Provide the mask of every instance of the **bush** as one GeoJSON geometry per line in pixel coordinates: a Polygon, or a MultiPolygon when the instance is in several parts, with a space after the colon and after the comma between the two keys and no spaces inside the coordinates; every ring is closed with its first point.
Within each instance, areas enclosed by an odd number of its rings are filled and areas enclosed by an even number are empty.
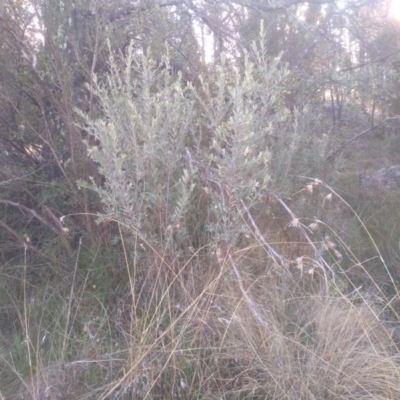
{"type": "MultiPolygon", "coordinates": [[[[312,141],[306,132],[318,125],[306,109],[289,114],[283,105],[288,71],[279,59],[268,60],[262,39],[244,59],[244,71],[229,66],[223,56],[213,79],[201,78],[199,84],[184,83],[181,76],[160,68],[148,57],[129,51],[124,64],[112,58],[109,78],[96,84],[95,93],[103,114],[93,121],[82,114],[90,139],[89,152],[103,176],[102,184],[79,182],[97,192],[104,206],[98,221],[112,220],[116,226],[110,248],[97,257],[79,246],[75,268],[63,282],[40,292],[35,301],[28,300],[27,262],[25,258],[21,281],[22,300],[4,285],[0,293],[15,309],[7,315],[18,319],[18,328],[2,342],[0,352],[0,375],[7,391],[21,398],[136,399],[394,399],[400,397],[399,378],[400,373],[395,298],[388,298],[367,272],[359,255],[347,246],[338,225],[344,218],[343,208],[355,212],[333,189],[316,179],[297,189],[296,173],[314,173],[325,154],[326,136],[312,141]],[[358,269],[377,289],[369,292],[354,287],[349,271],[358,269]]],[[[375,252],[380,253],[367,230],[375,252]]],[[[358,228],[365,226],[357,215],[358,228]]]]}

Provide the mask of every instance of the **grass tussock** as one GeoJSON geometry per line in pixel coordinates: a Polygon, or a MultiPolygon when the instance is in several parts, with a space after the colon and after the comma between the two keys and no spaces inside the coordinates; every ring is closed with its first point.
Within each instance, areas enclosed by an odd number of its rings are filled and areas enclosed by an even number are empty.
{"type": "MultiPolygon", "coordinates": [[[[20,280],[0,285],[4,305],[1,319],[9,324],[0,338],[0,362],[1,398],[8,399],[227,399],[400,399],[400,370],[397,295],[391,298],[372,280],[368,288],[355,288],[351,284],[351,276],[338,262],[324,272],[318,253],[312,261],[310,255],[317,242],[303,242],[302,249],[308,255],[290,260],[280,254],[285,264],[274,263],[265,236],[261,237],[258,229],[243,247],[224,246],[220,243],[211,243],[179,260],[167,261],[167,256],[148,248],[147,257],[139,261],[130,258],[128,248],[124,246],[118,275],[108,275],[103,271],[111,267],[100,257],[86,269],[79,266],[79,259],[85,249],[80,248],[74,270],[44,288],[28,276],[29,265],[22,266],[20,280]]],[[[362,271],[362,261],[357,266],[367,279],[373,280],[366,270],[362,271]]],[[[299,231],[300,226],[298,221],[289,228],[299,231]]],[[[146,245],[136,236],[139,243],[133,243],[133,247],[146,245]]],[[[2,272],[5,277],[7,268],[3,267],[2,272]]]]}

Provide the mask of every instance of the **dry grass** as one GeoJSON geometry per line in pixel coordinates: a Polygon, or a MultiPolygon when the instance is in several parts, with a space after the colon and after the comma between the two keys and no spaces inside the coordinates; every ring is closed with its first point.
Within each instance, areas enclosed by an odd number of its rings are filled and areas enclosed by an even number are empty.
{"type": "MultiPolygon", "coordinates": [[[[286,243],[291,260],[280,253],[283,264],[272,263],[271,248],[258,230],[245,246],[233,247],[212,243],[180,260],[168,261],[166,256],[149,247],[146,259],[136,263],[129,261],[129,251],[125,249],[125,261],[119,264],[125,275],[112,290],[98,282],[95,289],[87,275],[79,274],[78,261],[65,281],[44,290],[30,287],[26,275],[22,276],[19,289],[2,285],[2,294],[12,309],[7,311],[14,325],[0,337],[0,399],[119,399],[291,399],[295,400],[326,399],[400,399],[399,321],[396,308],[397,288],[393,288],[395,295],[391,298],[368,273],[352,251],[342,244],[343,249],[353,257],[352,262],[370,281],[370,286],[355,290],[340,258],[325,267],[321,260],[329,261],[328,252],[335,254],[333,245],[324,245],[325,253],[315,253],[318,242],[303,240],[301,247],[286,243]]],[[[299,233],[301,219],[287,228],[299,233]]],[[[281,243],[274,248],[285,249],[285,244],[281,243]]]]}

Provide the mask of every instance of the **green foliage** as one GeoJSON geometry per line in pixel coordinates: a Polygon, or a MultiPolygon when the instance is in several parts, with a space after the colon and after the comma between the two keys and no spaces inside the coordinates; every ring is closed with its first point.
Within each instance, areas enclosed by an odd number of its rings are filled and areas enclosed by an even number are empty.
{"type": "MultiPolygon", "coordinates": [[[[90,155],[97,164],[105,181],[103,186],[90,185],[99,195],[104,206],[104,217],[117,220],[163,248],[175,228],[183,228],[193,215],[207,215],[206,228],[210,234],[209,240],[224,240],[232,243],[239,233],[246,233],[241,202],[250,210],[261,205],[265,201],[271,179],[284,185],[292,171],[310,172],[310,162],[314,170],[325,155],[323,139],[306,138],[308,117],[297,112],[292,119],[284,105],[285,87],[288,71],[279,58],[269,59],[262,39],[253,45],[251,53],[245,54],[243,71],[228,65],[223,55],[213,78],[202,78],[200,87],[182,83],[181,76],[171,76],[167,70],[158,70],[150,58],[136,53],[131,45],[123,69],[111,58],[111,71],[106,82],[97,84],[95,93],[103,107],[103,116],[95,121],[86,116],[85,128],[98,144],[89,148],[90,155]],[[194,200],[203,191],[207,194],[207,202],[194,200]],[[207,208],[196,210],[194,206],[207,208]]],[[[187,238],[186,243],[195,243],[195,238],[187,238]]],[[[81,187],[88,184],[80,181],[81,187]]]]}
{"type": "Polygon", "coordinates": [[[114,60],[111,64],[112,73],[107,80],[107,87],[97,86],[96,93],[103,105],[104,117],[96,121],[88,121],[88,131],[99,142],[99,146],[93,146],[89,148],[90,155],[100,166],[99,172],[105,177],[105,187],[95,187],[103,203],[108,217],[115,219],[130,227],[140,230],[146,227],[152,227],[145,232],[150,236],[162,240],[166,232],[158,229],[158,221],[162,221],[162,230],[179,221],[185,214],[194,184],[193,180],[194,172],[186,169],[184,161],[185,149],[185,141],[194,130],[190,122],[195,117],[193,100],[184,95],[188,90],[181,87],[181,78],[176,79],[170,76],[168,71],[156,71],[152,62],[144,57],[136,57],[131,46],[127,59],[125,69],[121,74],[114,60]]]}

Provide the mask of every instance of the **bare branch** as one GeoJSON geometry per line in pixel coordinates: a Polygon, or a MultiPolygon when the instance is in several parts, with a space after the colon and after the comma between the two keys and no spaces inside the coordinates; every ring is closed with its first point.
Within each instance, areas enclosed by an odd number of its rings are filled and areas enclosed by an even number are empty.
{"type": "Polygon", "coordinates": [[[276,2],[275,4],[267,3],[261,3],[253,1],[231,1],[234,3],[240,5],[260,11],[267,12],[286,9],[294,5],[306,3],[313,4],[325,4],[336,3],[337,0],[307,0],[309,1],[301,0],[289,0],[284,2],[276,2]]]}
{"type": "Polygon", "coordinates": [[[35,170],[34,171],[21,176],[15,177],[5,181],[1,182],[0,181],[0,186],[2,186],[10,183],[14,181],[23,179],[34,174],[41,169],[42,169],[42,167],[35,170]]]}
{"type": "Polygon", "coordinates": [[[371,127],[358,134],[346,142],[332,153],[325,159],[325,161],[330,162],[334,161],[335,157],[341,153],[344,148],[356,140],[380,126],[386,123],[387,121],[392,120],[396,120],[400,119],[400,116],[394,116],[396,117],[391,117],[387,118],[378,124],[371,127]]]}
{"type": "Polygon", "coordinates": [[[261,233],[257,225],[251,215],[251,214],[246,205],[242,199],[240,199],[240,201],[246,214],[250,221],[252,226],[253,226],[256,238],[268,249],[268,252],[273,261],[278,265],[287,266],[287,264],[282,256],[278,253],[276,251],[265,239],[261,233]],[[279,260],[279,264],[278,262],[277,260],[279,260]]]}
{"type": "Polygon", "coordinates": [[[180,5],[185,4],[185,0],[169,0],[171,1],[156,2],[150,5],[142,5],[144,4],[133,5],[123,8],[117,10],[112,12],[109,17],[110,21],[113,21],[129,15],[135,11],[147,11],[156,7],[167,7],[180,5]]]}
{"type": "MultiPolygon", "coordinates": [[[[0,226],[2,227],[10,233],[17,241],[21,243],[21,246],[25,246],[26,244],[23,237],[18,234],[17,232],[4,222],[5,221],[0,220],[0,226]]],[[[36,253],[42,256],[43,256],[43,253],[34,246],[31,243],[29,246],[30,250],[31,249],[36,253]]]]}
{"type": "MultiPolygon", "coordinates": [[[[244,297],[248,303],[249,304],[254,316],[260,324],[267,328],[268,324],[262,317],[261,312],[259,307],[251,298],[247,293],[243,285],[243,281],[241,277],[238,269],[231,255],[229,253],[228,256],[232,267],[238,280],[239,286],[242,293],[244,297]]],[[[262,310],[268,312],[270,311],[268,310],[262,310]]]]}
{"type": "MultiPolygon", "coordinates": [[[[61,237],[62,241],[68,252],[71,256],[73,253],[73,251],[66,239],[66,232],[63,228],[61,222],[59,222],[59,226],[56,228],[50,223],[36,212],[36,211],[18,203],[12,201],[0,199],[0,204],[4,204],[19,208],[29,213],[39,221],[46,226],[57,235],[61,237]]],[[[48,209],[45,210],[48,211],[48,209]]]]}
{"type": "MultiPolygon", "coordinates": [[[[265,12],[269,12],[279,10],[283,10],[295,5],[302,4],[317,4],[315,5],[332,4],[337,3],[337,0],[294,0],[278,1],[273,4],[269,2],[262,3],[255,1],[231,0],[230,3],[231,3],[256,10],[265,12]]],[[[160,1],[145,5],[141,4],[133,5],[113,11],[108,18],[112,21],[129,15],[135,11],[147,11],[156,7],[166,7],[184,5],[196,12],[198,15],[199,11],[191,0],[172,0],[168,1],[160,1]]],[[[204,22],[212,29],[212,25],[208,17],[204,16],[203,23],[204,22]]],[[[229,5],[229,1],[225,3],[229,5]]]]}

